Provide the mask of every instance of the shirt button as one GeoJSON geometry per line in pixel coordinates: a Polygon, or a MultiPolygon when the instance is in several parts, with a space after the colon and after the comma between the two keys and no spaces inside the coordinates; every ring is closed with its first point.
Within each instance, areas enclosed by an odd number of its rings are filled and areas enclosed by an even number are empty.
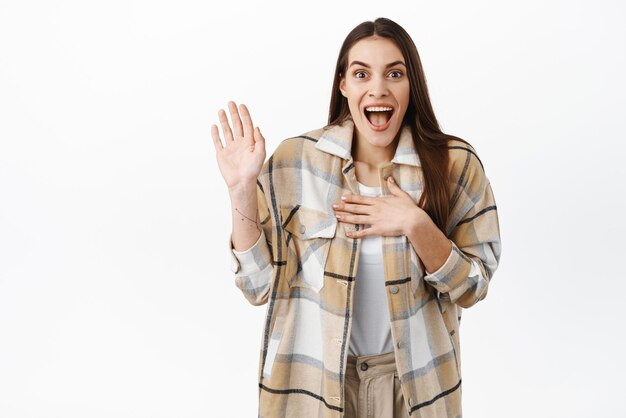
{"type": "Polygon", "coordinates": [[[304,234],[306,230],[305,226],[303,225],[301,225],[300,228],[300,233],[304,234]]]}
{"type": "Polygon", "coordinates": [[[390,291],[393,295],[394,294],[398,293],[398,286],[395,285],[390,287],[390,291]]]}
{"type": "Polygon", "coordinates": [[[361,363],[360,367],[362,371],[366,371],[368,368],[369,367],[367,363],[363,362],[365,363],[361,363]]]}

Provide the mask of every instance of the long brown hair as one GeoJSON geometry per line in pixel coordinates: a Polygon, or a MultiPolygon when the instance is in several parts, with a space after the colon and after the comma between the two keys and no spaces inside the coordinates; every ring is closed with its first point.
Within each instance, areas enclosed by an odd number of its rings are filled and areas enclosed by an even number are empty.
{"type": "Polygon", "coordinates": [[[399,25],[390,19],[380,17],[373,21],[366,21],[358,25],[348,34],[341,47],[337,61],[334,77],[329,113],[328,124],[325,128],[342,123],[350,114],[347,98],[340,94],[339,85],[348,64],[348,53],[354,44],[365,37],[375,36],[390,39],[399,47],[405,60],[410,89],[410,98],[402,126],[409,125],[423,171],[424,183],[423,191],[418,204],[431,218],[441,231],[445,232],[449,213],[450,199],[448,176],[449,157],[447,144],[451,138],[467,143],[461,138],[443,133],[440,128],[431,105],[424,73],[417,49],[409,34],[399,25]]]}

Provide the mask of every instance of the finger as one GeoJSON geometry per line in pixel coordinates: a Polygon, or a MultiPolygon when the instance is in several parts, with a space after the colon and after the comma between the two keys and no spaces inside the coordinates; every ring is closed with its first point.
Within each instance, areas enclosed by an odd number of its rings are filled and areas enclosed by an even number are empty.
{"type": "Polygon", "coordinates": [[[238,139],[243,137],[243,130],[241,121],[238,110],[236,105],[233,101],[229,101],[228,106],[230,111],[231,119],[233,125],[234,139],[238,139]]]}
{"type": "Polygon", "coordinates": [[[350,202],[355,203],[366,205],[371,205],[375,204],[375,197],[364,196],[355,194],[349,194],[347,195],[343,195],[341,198],[343,202],[348,203],[350,202]]]}
{"type": "Polygon", "coordinates": [[[366,228],[358,230],[359,231],[355,230],[346,231],[346,235],[351,238],[356,239],[364,238],[371,235],[374,235],[371,230],[372,230],[371,226],[370,228],[366,228]]]}
{"type": "Polygon", "coordinates": [[[356,215],[344,212],[336,214],[337,219],[342,222],[354,224],[371,224],[371,218],[367,215],[356,215]]]}
{"type": "Polygon", "coordinates": [[[241,112],[241,116],[243,121],[243,129],[244,137],[253,140],[253,125],[251,117],[247,108],[244,104],[240,104],[239,108],[241,112]]]}
{"type": "Polygon", "coordinates": [[[371,214],[371,207],[367,205],[347,203],[344,203],[339,205],[337,209],[342,211],[349,212],[356,214],[367,214],[367,215],[371,214]]]}
{"type": "Polygon", "coordinates": [[[218,117],[220,121],[225,138],[226,145],[227,145],[234,140],[232,132],[227,118],[226,113],[222,108],[218,112],[218,117]]]}
{"type": "Polygon", "coordinates": [[[221,140],[219,136],[219,132],[217,127],[214,123],[212,126],[211,124],[211,134],[216,151],[219,152],[223,150],[223,146],[221,140]]]}

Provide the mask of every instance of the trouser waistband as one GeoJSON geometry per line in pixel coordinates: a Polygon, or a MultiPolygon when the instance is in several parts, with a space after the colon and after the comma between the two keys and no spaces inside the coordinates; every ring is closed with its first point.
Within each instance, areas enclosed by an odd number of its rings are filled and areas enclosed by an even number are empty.
{"type": "Polygon", "coordinates": [[[349,377],[360,380],[382,374],[397,372],[394,352],[392,350],[391,352],[374,355],[354,356],[348,355],[346,371],[346,377],[349,377]]]}

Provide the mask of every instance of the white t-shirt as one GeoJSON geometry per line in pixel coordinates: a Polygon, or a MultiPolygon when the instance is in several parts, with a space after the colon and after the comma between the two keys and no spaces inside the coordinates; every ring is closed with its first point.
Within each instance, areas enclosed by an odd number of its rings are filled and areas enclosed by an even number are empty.
{"type": "MultiPolygon", "coordinates": [[[[381,236],[375,235],[362,238],[357,274],[355,280],[353,318],[349,348],[349,355],[358,356],[387,353],[394,350],[390,324],[387,297],[385,290],[382,248],[381,236]]],[[[378,196],[382,195],[380,187],[370,187],[359,183],[360,194],[367,196],[378,196]]],[[[363,227],[368,228],[369,224],[363,227]]]]}

